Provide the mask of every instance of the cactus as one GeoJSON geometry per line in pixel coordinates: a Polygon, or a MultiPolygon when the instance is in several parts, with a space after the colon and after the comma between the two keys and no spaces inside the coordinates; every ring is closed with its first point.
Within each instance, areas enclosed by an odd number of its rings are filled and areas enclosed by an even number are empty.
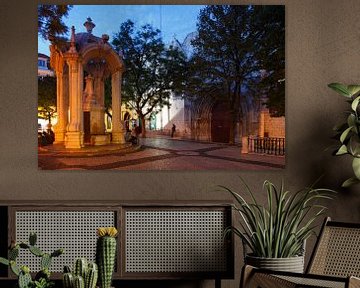
{"type": "Polygon", "coordinates": [[[35,275],[35,280],[38,281],[40,281],[42,279],[49,280],[51,274],[50,271],[46,268],[45,268],[41,270],[35,275]]]}
{"type": "Polygon", "coordinates": [[[29,236],[29,243],[31,246],[35,246],[37,241],[37,237],[36,233],[32,232],[31,232],[29,236]]]}
{"type": "Polygon", "coordinates": [[[20,243],[19,246],[20,248],[25,249],[29,249],[30,246],[28,244],[24,243],[20,243]]]}
{"type": "Polygon", "coordinates": [[[18,278],[18,284],[19,288],[39,287],[49,287],[52,283],[50,280],[50,273],[49,269],[53,257],[59,256],[63,253],[63,249],[59,249],[50,254],[45,253],[35,246],[37,237],[35,233],[30,233],[29,240],[29,244],[23,242],[17,243],[15,241],[11,241],[11,244],[8,253],[8,259],[0,257],[0,263],[10,266],[12,271],[18,278]],[[41,258],[41,264],[40,262],[41,270],[35,275],[35,281],[32,280],[29,267],[25,266],[19,267],[16,262],[20,249],[24,249],[27,250],[34,255],[41,258]]]}
{"type": "Polygon", "coordinates": [[[96,286],[98,275],[98,269],[96,264],[91,262],[88,264],[87,258],[77,258],[74,264],[74,272],[72,273],[69,266],[64,266],[63,280],[63,284],[64,288],[76,288],[80,287],[87,288],[95,288],[96,286]]]}
{"type": "Polygon", "coordinates": [[[19,247],[17,244],[16,246],[8,251],[8,254],[9,260],[13,260],[15,261],[19,254],[19,247]]]}
{"type": "Polygon", "coordinates": [[[8,266],[10,264],[9,260],[2,257],[0,257],[0,263],[8,266]]]}
{"type": "Polygon", "coordinates": [[[85,288],[95,288],[96,286],[97,281],[98,277],[98,267],[96,263],[89,263],[87,273],[86,271],[85,284],[85,288]]]}
{"type": "Polygon", "coordinates": [[[71,268],[69,266],[65,265],[63,269],[63,273],[71,273],[71,268]]]}
{"type": "Polygon", "coordinates": [[[75,288],[85,288],[85,285],[84,280],[82,276],[77,275],[74,277],[73,286],[75,288]]]}
{"type": "Polygon", "coordinates": [[[18,282],[18,284],[19,288],[28,288],[32,282],[32,280],[31,276],[29,272],[29,268],[27,266],[26,268],[28,269],[22,269],[19,275],[18,282]]]}
{"type": "Polygon", "coordinates": [[[84,280],[85,278],[86,272],[88,267],[88,263],[86,258],[79,258],[75,261],[74,274],[77,276],[81,276],[84,280]]]}
{"type": "Polygon", "coordinates": [[[41,264],[40,262],[41,269],[47,268],[48,269],[49,269],[51,264],[52,258],[50,254],[44,253],[41,258],[41,264]]]}
{"type": "Polygon", "coordinates": [[[74,277],[72,273],[66,272],[68,273],[64,273],[62,278],[63,282],[63,287],[66,288],[73,288],[74,282],[74,277]]]}
{"type": "Polygon", "coordinates": [[[59,249],[55,250],[55,251],[51,253],[51,257],[57,257],[64,253],[64,250],[62,249],[59,249]]]}
{"type": "Polygon", "coordinates": [[[34,255],[39,257],[43,256],[44,253],[37,247],[35,246],[31,246],[28,248],[30,252],[34,255]]]}
{"type": "Polygon", "coordinates": [[[99,237],[97,240],[96,255],[96,259],[99,271],[99,282],[101,288],[110,288],[111,286],[112,276],[114,269],[116,254],[116,239],[117,231],[115,227],[109,227],[105,228],[98,228],[97,233],[99,237]]]}
{"type": "Polygon", "coordinates": [[[13,260],[12,260],[9,262],[10,266],[10,267],[13,273],[17,276],[19,276],[19,275],[21,271],[19,267],[17,266],[15,261],[13,260]]]}

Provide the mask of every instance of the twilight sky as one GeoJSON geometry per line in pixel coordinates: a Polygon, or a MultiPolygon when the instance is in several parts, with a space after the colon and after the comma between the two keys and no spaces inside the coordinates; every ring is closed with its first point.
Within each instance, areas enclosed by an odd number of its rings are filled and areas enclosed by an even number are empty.
{"type": "MultiPolygon", "coordinates": [[[[96,26],[93,30],[93,34],[99,37],[103,34],[109,34],[111,43],[114,33],[119,32],[120,24],[130,18],[137,27],[146,24],[151,24],[153,27],[161,30],[164,42],[167,44],[172,40],[174,36],[182,43],[187,34],[196,30],[197,17],[199,13],[200,9],[204,7],[199,5],[74,5],[70,11],[68,17],[63,20],[68,27],[75,26],[76,33],[82,32],[86,32],[85,28],[83,24],[89,16],[96,26]]],[[[38,37],[38,52],[43,54],[50,55],[49,48],[49,42],[45,41],[38,37]]]]}

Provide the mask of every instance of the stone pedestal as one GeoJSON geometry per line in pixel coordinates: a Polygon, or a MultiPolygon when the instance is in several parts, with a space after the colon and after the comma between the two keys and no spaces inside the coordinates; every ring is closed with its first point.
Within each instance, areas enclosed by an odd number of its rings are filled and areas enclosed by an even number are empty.
{"type": "Polygon", "coordinates": [[[91,122],[91,131],[90,129],[91,134],[98,135],[105,134],[105,128],[104,111],[105,110],[100,107],[95,107],[97,106],[93,107],[92,108],[90,112],[91,122]]]}
{"type": "Polygon", "coordinates": [[[83,140],[82,142],[83,137],[83,133],[78,131],[74,132],[67,131],[65,137],[65,148],[71,148],[78,149],[83,147],[83,140]]]}
{"type": "Polygon", "coordinates": [[[124,131],[120,131],[118,132],[112,132],[112,143],[121,144],[125,144],[125,138],[124,131]]]}
{"type": "Polygon", "coordinates": [[[55,135],[55,139],[54,144],[63,143],[64,143],[65,139],[66,133],[65,131],[56,131],[56,127],[54,128],[55,132],[54,130],[55,135]]]}
{"type": "Polygon", "coordinates": [[[109,145],[110,143],[110,136],[109,134],[105,134],[103,135],[91,135],[91,145],[98,146],[105,145],[109,145]]]}

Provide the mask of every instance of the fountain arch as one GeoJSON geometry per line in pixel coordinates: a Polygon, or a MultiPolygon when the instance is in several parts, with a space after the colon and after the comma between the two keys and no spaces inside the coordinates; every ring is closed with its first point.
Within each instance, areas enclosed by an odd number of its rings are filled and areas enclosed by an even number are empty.
{"type": "Polygon", "coordinates": [[[55,72],[57,79],[57,100],[58,122],[54,128],[55,132],[56,142],[63,142],[66,148],[82,148],[87,143],[95,145],[105,145],[111,143],[125,143],[123,124],[121,118],[121,86],[122,74],[125,70],[124,63],[122,59],[111,46],[108,42],[110,36],[103,34],[101,38],[93,35],[91,30],[96,26],[89,17],[84,24],[87,31],[75,34],[75,27],[71,28],[71,38],[69,42],[62,45],[53,43],[50,47],[51,54],[50,59],[50,63],[55,72]],[[112,87],[112,127],[111,136],[105,132],[104,82],[107,77],[111,77],[112,87]]]}

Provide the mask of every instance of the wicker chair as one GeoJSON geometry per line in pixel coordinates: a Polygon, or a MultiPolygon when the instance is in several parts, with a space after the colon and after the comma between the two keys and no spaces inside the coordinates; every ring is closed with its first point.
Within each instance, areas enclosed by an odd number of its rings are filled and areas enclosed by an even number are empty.
{"type": "Polygon", "coordinates": [[[331,221],[331,218],[326,218],[323,225],[308,266],[305,274],[286,272],[282,272],[260,269],[247,265],[243,268],[240,287],[245,288],[252,288],[297,287],[312,287],[351,288],[360,287],[360,224],[344,223],[331,221]]]}

